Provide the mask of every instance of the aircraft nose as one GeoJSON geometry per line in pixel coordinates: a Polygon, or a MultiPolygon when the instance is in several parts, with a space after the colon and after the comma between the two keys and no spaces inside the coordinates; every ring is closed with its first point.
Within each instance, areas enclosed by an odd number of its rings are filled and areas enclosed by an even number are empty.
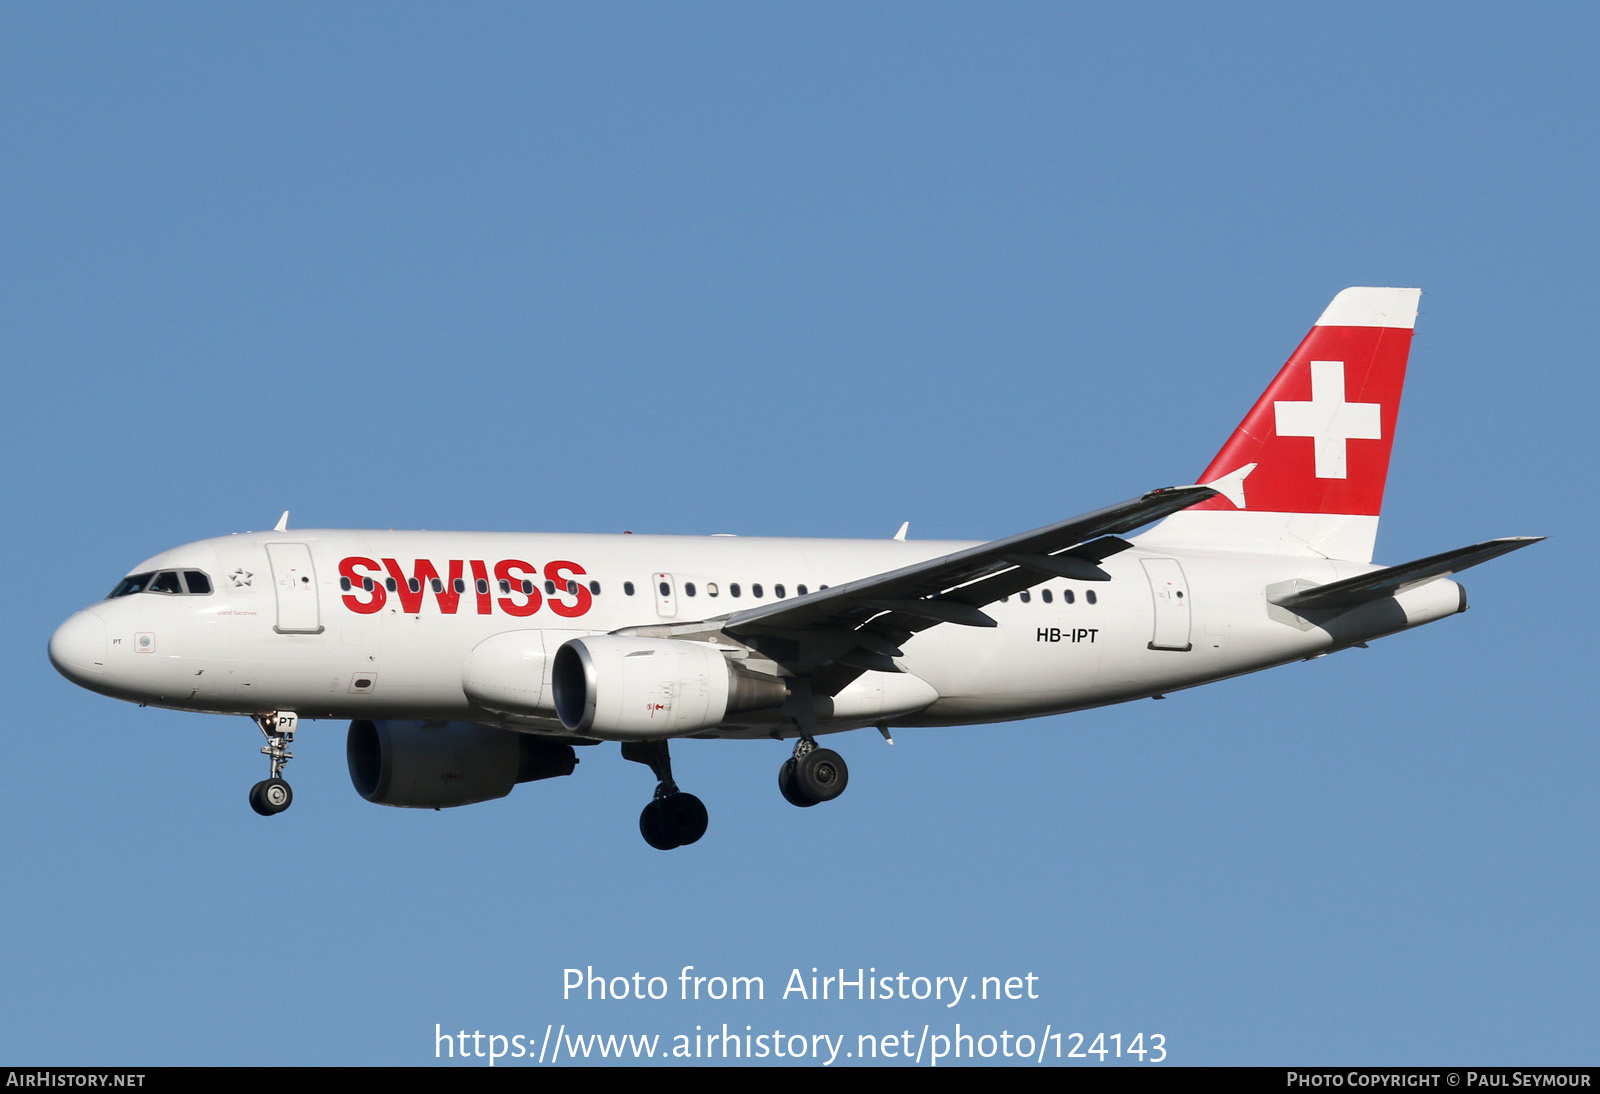
{"type": "Polygon", "coordinates": [[[83,610],[73,615],[55,630],[49,642],[49,657],[56,670],[72,682],[91,687],[103,675],[108,646],[108,632],[104,620],[92,610],[83,610]]]}

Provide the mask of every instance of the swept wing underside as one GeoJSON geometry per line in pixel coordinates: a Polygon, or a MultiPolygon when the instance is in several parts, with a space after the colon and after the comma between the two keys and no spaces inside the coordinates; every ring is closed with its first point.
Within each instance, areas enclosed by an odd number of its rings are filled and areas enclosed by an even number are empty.
{"type": "Polygon", "coordinates": [[[711,621],[721,632],[750,645],[797,676],[808,677],[815,694],[834,695],[864,670],[899,671],[894,662],[904,641],[918,632],[943,623],[990,628],[996,624],[981,608],[1053,577],[1090,581],[1107,579],[1098,562],[1131,545],[1117,537],[1216,494],[1205,485],[1159,489],[1131,500],[1029,531],[795,598],[756,607],[711,621]]]}

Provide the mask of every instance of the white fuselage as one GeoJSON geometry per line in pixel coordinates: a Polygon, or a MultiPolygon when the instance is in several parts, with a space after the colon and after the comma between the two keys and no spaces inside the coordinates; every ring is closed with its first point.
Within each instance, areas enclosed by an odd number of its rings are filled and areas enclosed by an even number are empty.
{"type": "MultiPolygon", "coordinates": [[[[191,544],[154,556],[131,572],[199,571],[210,581],[208,593],[141,592],[106,599],[72,617],[51,641],[52,658],[67,676],[88,688],[126,700],[187,710],[248,714],[287,709],[304,717],[464,721],[553,734],[566,733],[553,713],[513,717],[474,703],[462,683],[476,649],[492,636],[521,631],[543,649],[546,685],[551,655],[567,639],[633,628],[695,622],[890,570],[971,546],[952,542],[308,530],[234,535],[191,544]]],[[[820,712],[822,733],[870,725],[953,725],[1033,717],[1150,696],[1335,650],[1463,610],[1461,587],[1444,578],[1314,623],[1268,603],[1268,588],[1289,582],[1324,583],[1372,570],[1369,564],[1137,545],[1102,562],[1110,581],[1049,580],[985,609],[999,625],[990,629],[941,623],[908,639],[897,662],[904,674],[868,671],[820,712]]],[[[731,722],[702,736],[794,736],[795,728],[731,722]]]]}

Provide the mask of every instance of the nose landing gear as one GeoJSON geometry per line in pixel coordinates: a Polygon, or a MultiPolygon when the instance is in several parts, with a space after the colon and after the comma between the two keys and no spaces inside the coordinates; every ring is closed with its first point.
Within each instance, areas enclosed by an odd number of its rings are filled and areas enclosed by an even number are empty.
{"type": "Polygon", "coordinates": [[[288,748],[292,745],[298,717],[294,712],[277,711],[252,717],[268,742],[260,751],[270,759],[270,778],[252,786],[249,796],[251,808],[261,816],[271,816],[282,812],[292,804],[293,794],[289,784],[281,778],[282,771],[294,754],[288,748]]]}

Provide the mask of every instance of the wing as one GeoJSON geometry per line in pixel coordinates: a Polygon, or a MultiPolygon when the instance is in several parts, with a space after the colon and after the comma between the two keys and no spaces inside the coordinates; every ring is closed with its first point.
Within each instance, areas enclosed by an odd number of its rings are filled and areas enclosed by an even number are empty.
{"type": "Polygon", "coordinates": [[[899,671],[892,659],[903,655],[899,645],[915,633],[941,624],[992,627],[996,622],[981,610],[986,605],[1055,576],[1084,581],[1107,580],[1098,562],[1130,545],[1118,536],[1215,495],[1208,486],[1185,486],[1161,489],[1104,509],[881,574],[732,614],[716,621],[722,632],[753,647],[797,676],[809,677],[815,694],[834,695],[864,670],[899,671]]]}

